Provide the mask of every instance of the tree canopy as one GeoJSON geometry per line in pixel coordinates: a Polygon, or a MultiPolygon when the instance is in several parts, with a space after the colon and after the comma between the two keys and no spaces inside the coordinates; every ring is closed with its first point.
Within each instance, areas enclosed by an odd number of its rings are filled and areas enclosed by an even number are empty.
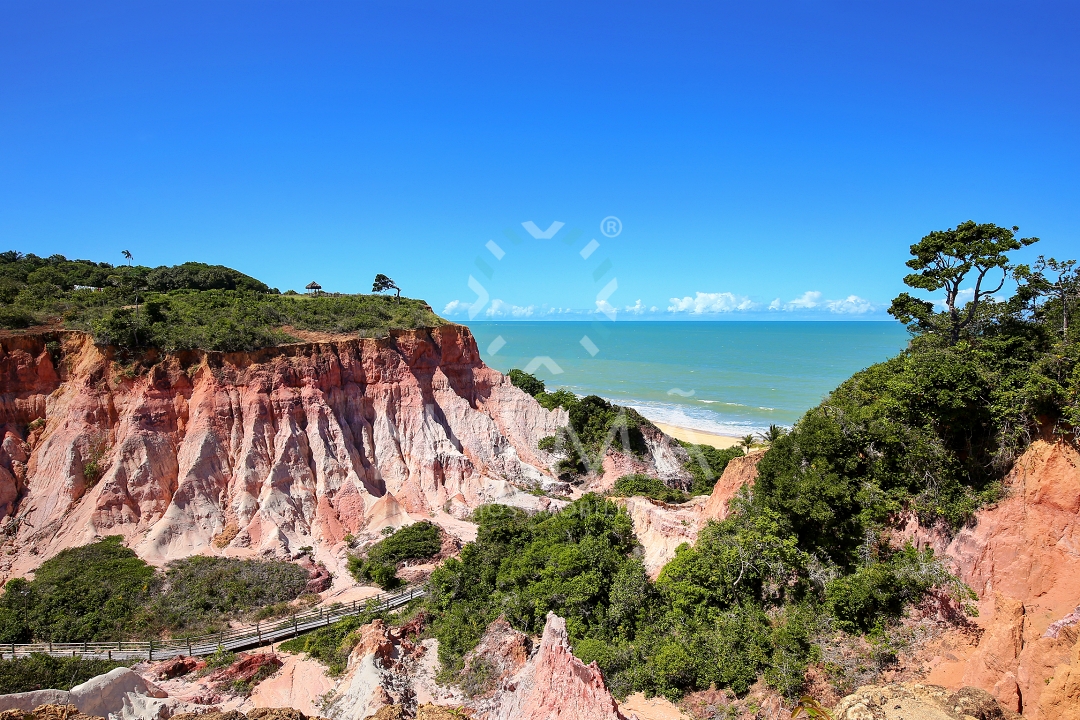
{"type": "Polygon", "coordinates": [[[913,258],[906,262],[908,267],[919,272],[906,275],[903,282],[910,287],[932,292],[944,289],[944,314],[936,313],[932,302],[917,299],[905,292],[893,300],[889,313],[906,324],[915,325],[922,331],[937,332],[948,336],[953,344],[958,341],[961,333],[975,318],[980,303],[1003,288],[1010,269],[1007,253],[1037,242],[1038,237],[1018,238],[1014,235],[1019,228],[1003,228],[993,224],[977,224],[972,220],[946,230],[931,232],[909,248],[913,258]],[[965,308],[961,303],[962,284],[966,281],[973,281],[972,296],[965,308]],[[990,288],[995,278],[990,276],[992,271],[1000,271],[1001,276],[997,285],[990,288]]]}

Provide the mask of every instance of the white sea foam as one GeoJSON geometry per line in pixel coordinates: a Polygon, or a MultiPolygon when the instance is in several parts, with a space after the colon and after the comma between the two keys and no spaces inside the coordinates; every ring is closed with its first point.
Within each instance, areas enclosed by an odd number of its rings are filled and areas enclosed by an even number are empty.
{"type": "Polygon", "coordinates": [[[716,413],[708,410],[697,410],[678,405],[657,403],[627,403],[623,400],[621,404],[627,404],[652,421],[717,434],[734,437],[741,437],[745,435],[765,431],[768,426],[760,423],[726,420],[718,417],[716,413]]]}

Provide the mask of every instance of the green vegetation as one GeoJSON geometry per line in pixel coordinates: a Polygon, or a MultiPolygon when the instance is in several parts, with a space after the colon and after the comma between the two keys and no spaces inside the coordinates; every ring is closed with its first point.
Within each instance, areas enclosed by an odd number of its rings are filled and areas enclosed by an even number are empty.
{"type": "Polygon", "coordinates": [[[565,408],[569,415],[569,424],[555,435],[541,439],[539,448],[563,455],[558,466],[560,473],[573,477],[584,475],[599,469],[604,454],[609,447],[640,456],[648,451],[641,429],[652,424],[633,409],[612,404],[598,396],[592,395],[579,398],[567,390],[559,390],[548,394],[542,381],[524,371],[512,369],[508,374],[513,384],[533,396],[546,409],[565,408]]]}
{"type": "Polygon", "coordinates": [[[217,557],[194,556],[169,563],[165,569],[164,577],[159,579],[146,610],[146,623],[151,629],[175,634],[208,632],[224,627],[228,620],[296,599],[303,593],[309,578],[307,571],[295,564],[281,561],[245,560],[217,557]]]}
{"type": "Polygon", "coordinates": [[[389,625],[401,625],[412,619],[418,612],[422,612],[420,601],[413,601],[404,607],[394,611],[377,611],[367,608],[362,614],[347,617],[332,624],[281,643],[279,649],[287,652],[303,653],[327,666],[329,675],[336,676],[345,671],[349,655],[359,640],[357,633],[362,626],[376,619],[381,619],[389,625]]]}
{"type": "Polygon", "coordinates": [[[551,610],[565,616],[574,638],[587,637],[602,628],[625,623],[638,603],[612,605],[612,584],[623,583],[627,572],[633,573],[631,553],[636,544],[629,516],[613,503],[589,494],[557,514],[541,513],[529,517],[523,510],[499,505],[484,506],[476,510],[472,518],[479,525],[477,541],[464,546],[460,558],[450,558],[434,572],[429,583],[434,620],[434,632],[439,641],[440,660],[455,672],[461,670],[464,654],[477,644],[487,625],[502,613],[515,627],[535,634],[542,629],[547,611],[551,610]]]}
{"type": "Polygon", "coordinates": [[[123,546],[119,536],[113,536],[94,544],[62,551],[41,565],[31,582],[17,577],[6,584],[0,600],[0,642],[28,642],[35,640],[58,642],[109,640],[123,636],[131,621],[141,610],[155,578],[154,569],[136,556],[134,552],[123,546]]]}
{"type": "MultiPolygon", "coordinates": [[[[514,385],[533,396],[546,409],[565,408],[569,415],[569,425],[556,435],[541,438],[538,448],[562,455],[557,468],[566,477],[573,478],[598,470],[602,465],[603,454],[608,447],[640,455],[648,451],[640,428],[653,425],[633,409],[612,404],[597,396],[578,398],[568,390],[547,391],[543,381],[519,369],[510,369],[508,376],[514,385]]],[[[679,442],[690,454],[686,467],[693,477],[693,483],[689,491],[691,495],[710,494],[715,482],[731,459],[743,455],[743,450],[738,447],[721,450],[704,445],[679,442]]],[[[636,494],[616,488],[618,494],[636,494]]],[[[667,492],[656,488],[655,493],[667,492]]]]}
{"type": "Polygon", "coordinates": [[[348,570],[358,582],[372,582],[385,589],[392,589],[401,583],[396,575],[398,564],[407,560],[431,558],[441,550],[441,532],[437,526],[427,521],[422,521],[397,530],[372,546],[364,557],[350,556],[348,562],[348,570]]]}
{"type": "Polygon", "coordinates": [[[68,328],[93,332],[96,342],[132,348],[155,347],[170,351],[195,348],[225,351],[248,350],[293,341],[286,328],[349,334],[384,335],[389,329],[436,326],[445,323],[422,301],[371,295],[283,295],[255,279],[226,267],[192,263],[169,267],[119,266],[83,260],[68,260],[59,254],[46,258],[10,251],[0,254],[0,327],[18,329],[44,324],[61,324],[68,328]]]}
{"type": "MultiPolygon", "coordinates": [[[[890,542],[891,532],[912,513],[924,524],[957,529],[982,505],[1000,498],[1002,478],[1035,436],[1073,441],[1080,418],[1080,351],[1076,320],[1080,283],[1073,262],[1040,259],[1034,268],[1010,266],[1006,253],[1029,243],[998,227],[966,223],[913,244],[911,287],[947,291],[944,308],[901,294],[891,311],[913,330],[910,347],[896,357],[857,373],[801,418],[790,431],[771,428],[754,487],[737,496],[726,519],[703,528],[694,546],[683,545],[653,583],[639,562],[626,513],[601,498],[588,495],[560,512],[530,515],[498,505],[477,510],[478,537],[432,576],[430,606],[445,673],[456,676],[489,622],[501,615],[522,631],[538,633],[548,610],[564,615],[576,655],[599,663],[617,696],[639,690],[673,697],[713,686],[743,693],[760,678],[791,699],[801,692],[807,665],[820,658],[823,643],[844,642],[842,633],[865,635],[874,646],[888,648],[899,616],[933,590],[965,611],[973,595],[928,552],[890,542]],[[1007,302],[987,302],[1002,278],[1010,272],[1020,288],[1007,302]],[[961,308],[961,290],[979,282],[979,291],[961,308]]],[[[535,378],[515,372],[511,380],[547,405],[570,409],[573,434],[544,440],[547,449],[565,449],[569,439],[609,428],[605,405],[553,398],[535,378]]],[[[715,451],[689,446],[695,493],[708,491],[720,467],[742,451],[715,451]]],[[[622,478],[620,491],[664,493],[653,478],[622,478]]]]}
{"type": "Polygon", "coordinates": [[[362,618],[358,616],[349,616],[330,625],[281,643],[279,649],[286,652],[303,653],[327,666],[329,674],[333,676],[339,675],[345,670],[349,655],[356,643],[354,634],[364,624],[373,620],[371,616],[366,615],[362,618]]]}
{"type": "Polygon", "coordinates": [[[18,577],[9,581],[0,597],[0,642],[50,641],[55,642],[103,641],[157,634],[195,634],[223,629],[231,619],[238,619],[261,608],[294,599],[303,592],[309,575],[300,567],[288,562],[194,557],[170,563],[161,574],[123,546],[120,536],[113,536],[93,544],[63,551],[41,565],[30,582],[18,577]]]}
{"type": "Polygon", "coordinates": [[[690,490],[690,495],[704,495],[711,494],[716,481],[722,474],[730,461],[745,454],[742,448],[737,446],[723,449],[719,449],[706,445],[698,445],[686,442],[680,441],[681,445],[688,451],[689,459],[685,466],[693,478],[690,490]]]}
{"type": "Polygon", "coordinates": [[[689,496],[685,493],[670,487],[657,478],[642,474],[633,474],[624,476],[616,480],[613,489],[609,495],[619,497],[643,496],[663,502],[674,504],[685,502],[689,496]]]}
{"type": "Polygon", "coordinates": [[[0,694],[6,694],[48,689],[67,690],[92,678],[124,665],[121,663],[104,660],[76,658],[57,658],[41,653],[35,653],[27,657],[0,660],[0,694]]]}

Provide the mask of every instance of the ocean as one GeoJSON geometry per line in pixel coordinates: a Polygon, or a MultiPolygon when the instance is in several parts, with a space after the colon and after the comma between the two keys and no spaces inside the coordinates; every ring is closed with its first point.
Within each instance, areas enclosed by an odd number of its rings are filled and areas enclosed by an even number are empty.
{"type": "Polygon", "coordinates": [[[551,389],[566,388],[579,395],[596,394],[618,404],[633,407],[651,420],[737,437],[762,430],[773,424],[789,426],[853,373],[893,356],[907,347],[908,333],[896,322],[756,322],[748,321],[594,322],[467,322],[475,336],[485,363],[504,372],[512,368],[529,369],[551,389]]]}

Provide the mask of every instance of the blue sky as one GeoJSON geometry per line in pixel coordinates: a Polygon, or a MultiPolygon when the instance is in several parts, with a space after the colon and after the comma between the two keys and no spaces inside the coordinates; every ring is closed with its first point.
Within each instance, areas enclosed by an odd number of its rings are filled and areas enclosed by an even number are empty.
{"type": "Polygon", "coordinates": [[[194,260],[231,265],[284,290],[317,280],[330,291],[367,292],[375,272],[390,274],[405,291],[459,317],[577,317],[601,308],[625,317],[877,318],[901,285],[907,246],[926,233],[969,219],[1012,226],[1044,239],[1021,257],[1080,255],[1080,7],[1077,3],[915,2],[574,3],[256,2],[0,2],[0,245],[29,252],[120,262],[121,248],[148,266],[194,260]],[[528,220],[541,230],[564,223],[551,239],[534,239],[521,224],[528,220]],[[600,232],[605,216],[619,217],[623,231],[611,239],[600,232]]]}

